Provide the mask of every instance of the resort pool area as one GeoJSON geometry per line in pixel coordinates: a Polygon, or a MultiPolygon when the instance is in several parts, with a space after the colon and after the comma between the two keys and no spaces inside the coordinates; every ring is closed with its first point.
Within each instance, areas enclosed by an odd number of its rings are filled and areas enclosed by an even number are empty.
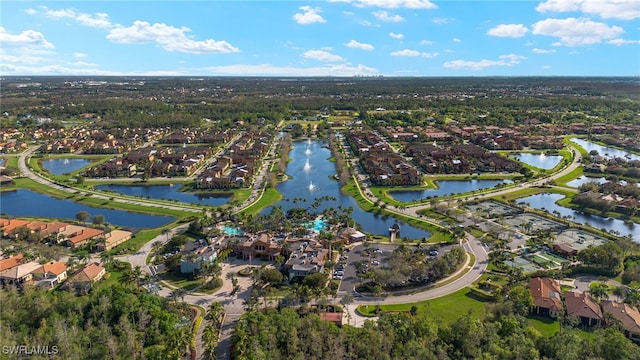
{"type": "Polygon", "coordinates": [[[321,231],[326,229],[326,220],[322,219],[321,217],[317,218],[312,222],[306,224],[307,228],[312,230],[317,233],[321,231]]]}
{"type": "Polygon", "coordinates": [[[222,229],[225,234],[225,235],[234,236],[243,235],[244,233],[243,231],[237,228],[225,225],[222,229]]]}

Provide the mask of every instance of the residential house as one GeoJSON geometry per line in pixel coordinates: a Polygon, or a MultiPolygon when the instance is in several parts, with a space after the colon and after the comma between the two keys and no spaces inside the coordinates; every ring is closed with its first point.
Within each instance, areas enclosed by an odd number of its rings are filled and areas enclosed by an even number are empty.
{"type": "Polygon", "coordinates": [[[180,269],[181,273],[193,273],[198,271],[202,269],[203,264],[210,264],[214,262],[217,257],[218,251],[214,246],[205,246],[194,250],[193,252],[187,254],[183,254],[182,259],[180,265],[180,269]]]}
{"type": "Polygon", "coordinates": [[[67,245],[73,248],[77,248],[82,246],[86,244],[91,240],[99,236],[104,234],[104,230],[85,227],[81,227],[78,231],[70,235],[67,241],[66,240],[67,245]]]}
{"type": "Polygon", "coordinates": [[[635,342],[640,343],[640,311],[634,306],[625,303],[621,303],[605,300],[601,303],[603,314],[608,314],[619,321],[624,331],[625,335],[635,342]]]}
{"type": "Polygon", "coordinates": [[[43,288],[49,289],[53,289],[56,285],[60,284],[67,279],[67,271],[66,264],[62,262],[56,262],[52,261],[42,265],[38,268],[33,271],[33,275],[37,281],[36,286],[43,288]]]}
{"type": "Polygon", "coordinates": [[[577,291],[571,291],[565,293],[566,312],[568,316],[572,316],[578,318],[584,326],[600,325],[604,319],[600,305],[593,300],[588,294],[577,291]]]}
{"type": "Polygon", "coordinates": [[[3,285],[22,285],[31,283],[33,278],[32,272],[36,269],[40,267],[39,263],[32,261],[31,262],[23,263],[5,270],[0,271],[0,283],[3,285]]]}
{"type": "Polygon", "coordinates": [[[93,285],[99,281],[104,277],[106,273],[106,269],[99,264],[94,262],[86,265],[80,270],[73,275],[71,277],[67,282],[68,286],[76,290],[83,291],[87,292],[93,285]]]}
{"type": "Polygon", "coordinates": [[[113,230],[104,235],[104,242],[100,242],[97,246],[97,251],[107,251],[130,239],[131,239],[132,233],[133,232],[121,230],[113,230]]]}
{"type": "Polygon", "coordinates": [[[7,258],[0,260],[0,271],[3,271],[17,266],[22,263],[23,258],[23,254],[17,254],[17,255],[7,258]]]}
{"type": "Polygon", "coordinates": [[[532,311],[537,314],[543,314],[555,318],[559,316],[563,309],[563,305],[561,299],[561,290],[560,285],[555,279],[538,277],[536,278],[531,278],[529,282],[529,287],[531,295],[533,299],[532,304],[532,311]]]}
{"type": "Polygon", "coordinates": [[[9,236],[14,230],[21,227],[24,227],[30,222],[26,220],[16,219],[6,219],[2,218],[4,219],[0,219],[0,229],[2,233],[2,236],[5,237],[9,236]]]}

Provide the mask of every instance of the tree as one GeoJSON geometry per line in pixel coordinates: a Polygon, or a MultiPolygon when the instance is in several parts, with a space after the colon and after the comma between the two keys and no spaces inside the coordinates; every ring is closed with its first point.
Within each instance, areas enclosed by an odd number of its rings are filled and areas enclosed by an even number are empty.
{"type": "Polygon", "coordinates": [[[594,282],[589,285],[589,292],[591,296],[597,300],[600,300],[604,298],[608,297],[609,286],[604,283],[598,282],[594,282]]]}
{"type": "Polygon", "coordinates": [[[105,216],[103,215],[97,214],[99,215],[94,215],[92,218],[92,223],[95,225],[101,225],[105,223],[105,216]]]}
{"type": "Polygon", "coordinates": [[[90,214],[88,212],[84,211],[80,211],[75,215],[77,220],[81,222],[85,222],[90,218],[90,214]]]}
{"type": "Polygon", "coordinates": [[[527,287],[521,285],[517,285],[510,290],[508,294],[508,300],[512,305],[514,313],[523,316],[527,315],[532,304],[533,300],[530,291],[527,287]]]}
{"type": "Polygon", "coordinates": [[[225,311],[224,307],[223,306],[221,302],[215,301],[210,304],[207,314],[207,318],[211,320],[215,328],[219,329],[222,325],[222,321],[225,311]]]}

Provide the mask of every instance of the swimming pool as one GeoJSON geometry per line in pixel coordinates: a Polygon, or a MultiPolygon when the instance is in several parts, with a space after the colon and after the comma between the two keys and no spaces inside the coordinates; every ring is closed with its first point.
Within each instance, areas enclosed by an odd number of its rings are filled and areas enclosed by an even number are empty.
{"type": "Polygon", "coordinates": [[[234,236],[239,235],[243,235],[244,233],[243,231],[237,228],[228,226],[223,226],[222,231],[227,235],[234,236]]]}

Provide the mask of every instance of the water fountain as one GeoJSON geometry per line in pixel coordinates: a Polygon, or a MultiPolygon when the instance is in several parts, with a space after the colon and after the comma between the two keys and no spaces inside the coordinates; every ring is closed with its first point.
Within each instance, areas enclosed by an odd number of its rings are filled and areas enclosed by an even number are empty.
{"type": "Polygon", "coordinates": [[[303,167],[303,171],[307,173],[309,172],[311,168],[310,163],[308,157],[305,164],[303,167]]]}
{"type": "Polygon", "coordinates": [[[316,190],[316,186],[311,182],[313,181],[310,181],[308,188],[310,192],[314,192],[312,191],[316,190]]]}
{"type": "Polygon", "coordinates": [[[305,151],[305,154],[308,156],[312,155],[311,154],[311,150],[309,146],[308,145],[305,151]]]}
{"type": "Polygon", "coordinates": [[[63,165],[68,165],[70,163],[69,159],[64,159],[63,163],[65,164],[63,165]]]}

